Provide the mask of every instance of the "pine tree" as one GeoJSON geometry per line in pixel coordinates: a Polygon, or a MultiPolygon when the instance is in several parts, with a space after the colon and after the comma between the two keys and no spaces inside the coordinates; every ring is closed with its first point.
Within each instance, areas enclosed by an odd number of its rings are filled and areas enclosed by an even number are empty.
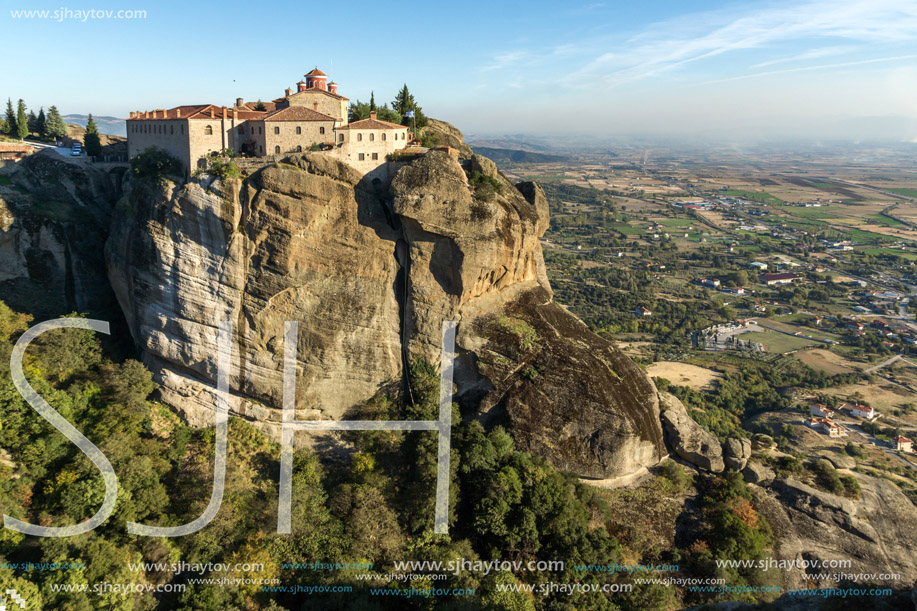
{"type": "Polygon", "coordinates": [[[88,120],[84,137],[84,145],[88,156],[95,157],[101,155],[101,144],[98,129],[90,113],[88,117],[88,120]]]}
{"type": "Polygon", "coordinates": [[[29,129],[26,111],[26,107],[24,102],[21,98],[18,102],[18,106],[16,120],[17,135],[20,140],[24,140],[29,134],[29,129]]]}
{"type": "Polygon", "coordinates": [[[62,138],[66,136],[67,132],[66,126],[56,107],[52,105],[49,109],[47,117],[45,130],[47,136],[56,139],[62,138]]]}
{"type": "Polygon", "coordinates": [[[405,83],[391,105],[393,110],[403,117],[402,121],[402,125],[411,126],[415,125],[419,128],[425,126],[427,121],[420,106],[416,102],[413,95],[409,91],[408,87],[405,83]],[[414,119],[404,116],[406,112],[413,110],[416,113],[414,119]]]}
{"type": "Polygon", "coordinates": [[[371,99],[369,104],[369,108],[371,112],[376,110],[376,106],[374,98],[374,92],[371,92],[371,99]]]}
{"type": "Polygon", "coordinates": [[[27,120],[28,130],[30,134],[37,134],[37,117],[33,110],[29,110],[27,116],[27,120]]]}
{"type": "Polygon", "coordinates": [[[46,137],[46,117],[42,106],[39,113],[36,121],[37,135],[40,137],[46,137]]]}
{"type": "Polygon", "coordinates": [[[5,133],[11,136],[17,135],[18,131],[16,125],[16,114],[10,99],[8,98],[5,120],[6,126],[5,133]]]}

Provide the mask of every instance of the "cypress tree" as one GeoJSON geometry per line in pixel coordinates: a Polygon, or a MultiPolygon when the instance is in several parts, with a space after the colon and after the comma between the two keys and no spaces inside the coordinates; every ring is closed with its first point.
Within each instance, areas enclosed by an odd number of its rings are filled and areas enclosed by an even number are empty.
{"type": "Polygon", "coordinates": [[[376,106],[374,98],[374,92],[371,92],[371,99],[369,105],[369,109],[372,113],[372,111],[376,111],[376,106]]]}
{"type": "Polygon", "coordinates": [[[38,115],[36,122],[36,132],[39,137],[46,137],[46,117],[42,106],[38,115]]]}
{"type": "Polygon", "coordinates": [[[16,118],[17,135],[20,140],[24,140],[29,134],[29,129],[26,111],[26,107],[23,100],[21,98],[18,102],[18,108],[16,118]]]}
{"type": "Polygon", "coordinates": [[[6,125],[6,129],[5,133],[11,136],[15,136],[18,132],[16,126],[16,114],[14,110],[10,99],[8,98],[5,120],[6,125]]]}
{"type": "Polygon", "coordinates": [[[84,147],[85,145],[87,155],[94,157],[101,155],[101,144],[98,130],[90,112],[84,137],[84,147]]]}

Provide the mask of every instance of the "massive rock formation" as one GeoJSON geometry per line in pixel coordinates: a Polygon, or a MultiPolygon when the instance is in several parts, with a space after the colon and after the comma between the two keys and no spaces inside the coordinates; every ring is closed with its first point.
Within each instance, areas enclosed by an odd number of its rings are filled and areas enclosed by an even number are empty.
{"type": "Polygon", "coordinates": [[[0,299],[16,310],[29,312],[38,320],[76,311],[104,318],[117,309],[107,281],[101,248],[107,236],[111,209],[119,195],[123,170],[109,171],[62,157],[49,150],[28,156],[19,163],[6,165],[3,171],[4,181],[0,183],[0,289],[0,299]]]}
{"type": "Polygon", "coordinates": [[[723,449],[715,437],[697,424],[689,415],[683,403],[676,397],[668,393],[660,392],[661,416],[664,427],[666,440],[673,452],[686,461],[702,469],[716,473],[722,472],[725,468],[723,457],[723,449]]]}
{"type": "Polygon", "coordinates": [[[603,478],[627,474],[658,461],[664,453],[655,388],[645,374],[621,353],[553,301],[538,240],[548,226],[547,202],[541,189],[532,183],[511,184],[488,159],[476,156],[463,165],[447,153],[432,151],[400,169],[389,184],[363,178],[348,166],[316,152],[294,156],[243,181],[199,176],[182,185],[137,183],[126,207],[118,206],[107,251],[110,277],[135,339],[162,385],[162,396],[199,426],[213,423],[216,326],[227,318],[235,324],[231,409],[272,434],[278,434],[284,321],[298,322],[297,418],[340,419],[381,389],[402,383],[404,364],[420,357],[438,366],[443,320],[458,321],[457,396],[468,416],[508,425],[521,447],[583,477],[603,478]],[[469,184],[469,175],[484,177],[480,183],[469,184]]]}
{"type": "MultiPolygon", "coordinates": [[[[871,577],[851,578],[857,588],[872,584],[895,588],[908,587],[917,571],[917,545],[912,534],[917,531],[917,514],[911,501],[893,484],[858,472],[856,476],[862,488],[858,501],[818,490],[795,479],[778,479],[764,488],[752,486],[757,506],[772,527],[777,542],[775,557],[782,560],[830,561],[837,560],[852,561],[852,567],[840,569],[811,568],[808,573],[835,576],[867,574],[871,577]],[[904,582],[889,577],[898,573],[904,582]]],[[[799,571],[790,571],[783,574],[785,588],[814,587],[814,583],[803,579],[799,571]]],[[[838,581],[825,578],[820,587],[838,587],[838,581]]]]}

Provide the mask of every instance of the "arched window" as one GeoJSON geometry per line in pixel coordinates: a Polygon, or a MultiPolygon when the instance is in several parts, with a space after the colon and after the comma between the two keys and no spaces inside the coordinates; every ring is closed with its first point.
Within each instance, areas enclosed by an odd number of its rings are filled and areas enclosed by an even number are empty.
{"type": "Polygon", "coordinates": [[[319,128],[319,133],[321,134],[325,134],[325,126],[324,128],[323,126],[319,128]]]}
{"type": "Polygon", "coordinates": [[[370,141],[374,141],[375,137],[375,135],[374,133],[370,133],[369,136],[370,141]]]}
{"type": "Polygon", "coordinates": [[[299,126],[297,126],[296,129],[296,133],[297,135],[301,135],[302,131],[302,128],[299,126]]]}
{"type": "Polygon", "coordinates": [[[276,135],[280,134],[280,128],[279,126],[275,126],[274,129],[274,134],[276,135]]]}
{"type": "Polygon", "coordinates": [[[275,146],[275,154],[279,154],[281,151],[280,146],[275,146]]]}
{"type": "Polygon", "coordinates": [[[213,129],[211,125],[206,125],[205,128],[205,132],[204,130],[205,135],[213,135],[213,129]]]}
{"type": "Polygon", "coordinates": [[[358,133],[357,135],[357,139],[358,141],[362,141],[362,133],[358,133]]]}
{"type": "Polygon", "coordinates": [[[343,142],[344,140],[344,134],[342,133],[340,134],[339,135],[339,142],[343,142]]]}
{"type": "Polygon", "coordinates": [[[301,145],[298,145],[296,148],[296,152],[302,152],[302,150],[303,150],[301,145]]]}
{"type": "Polygon", "coordinates": [[[384,142],[387,138],[387,137],[385,133],[383,133],[381,134],[381,138],[384,142]]]}
{"type": "Polygon", "coordinates": [[[170,125],[170,135],[174,135],[174,125],[170,125]]]}

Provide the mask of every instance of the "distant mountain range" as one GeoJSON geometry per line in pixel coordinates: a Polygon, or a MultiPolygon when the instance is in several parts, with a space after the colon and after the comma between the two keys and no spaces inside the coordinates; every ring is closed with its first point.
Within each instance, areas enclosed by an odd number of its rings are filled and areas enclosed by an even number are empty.
{"type": "MultiPolygon", "coordinates": [[[[108,116],[92,116],[98,128],[100,133],[119,136],[126,137],[126,128],[125,119],[108,116]]],[[[70,114],[62,116],[65,122],[71,124],[85,127],[88,121],[88,115],[70,114]]]]}

